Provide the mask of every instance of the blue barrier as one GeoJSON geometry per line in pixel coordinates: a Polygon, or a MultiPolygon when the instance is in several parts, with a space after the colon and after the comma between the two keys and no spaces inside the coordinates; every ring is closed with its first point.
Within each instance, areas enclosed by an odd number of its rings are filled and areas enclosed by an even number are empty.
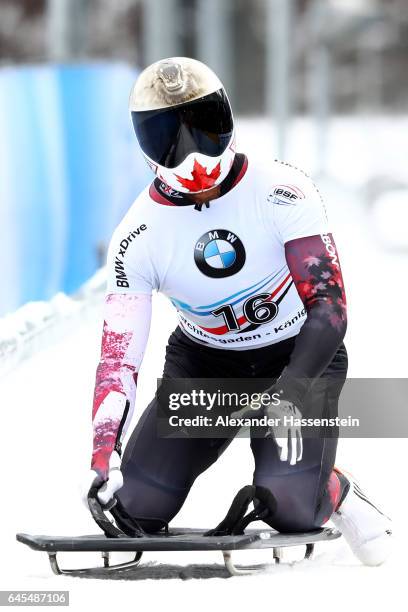
{"type": "Polygon", "coordinates": [[[3,275],[0,303],[0,316],[30,300],[48,299],[58,291],[73,292],[97,269],[103,248],[108,243],[111,233],[138,193],[153,178],[138,149],[128,114],[128,95],[138,72],[123,64],[98,63],[89,65],[7,67],[0,69],[0,251],[3,275]]]}

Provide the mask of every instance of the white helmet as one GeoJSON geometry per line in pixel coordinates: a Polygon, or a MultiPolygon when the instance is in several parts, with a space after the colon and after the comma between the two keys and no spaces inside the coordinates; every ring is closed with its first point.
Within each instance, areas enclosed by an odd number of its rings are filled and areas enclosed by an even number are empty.
{"type": "Polygon", "coordinates": [[[197,193],[205,191],[221,183],[228,174],[235,157],[235,141],[233,117],[229,101],[221,81],[205,64],[193,59],[182,57],[175,57],[161,60],[149,66],[141,73],[132,90],[130,97],[130,111],[135,132],[140,146],[148,164],[157,176],[174,190],[185,193],[197,193]]]}

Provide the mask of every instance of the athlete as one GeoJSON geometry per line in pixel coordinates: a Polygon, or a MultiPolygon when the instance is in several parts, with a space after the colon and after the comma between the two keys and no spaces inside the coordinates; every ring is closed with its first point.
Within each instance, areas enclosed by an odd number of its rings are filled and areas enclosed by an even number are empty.
{"type": "MultiPolygon", "coordinates": [[[[346,330],[346,300],[339,258],[321,197],[311,179],[291,165],[275,160],[265,172],[236,150],[234,122],[228,97],[220,80],[207,66],[191,58],[167,58],[144,69],[130,93],[131,117],[139,145],[156,178],[138,197],[112,236],[108,256],[108,286],[105,301],[101,357],[97,370],[93,410],[93,452],[89,483],[98,487],[100,501],[107,507],[114,505],[115,521],[126,531],[132,517],[151,533],[178,514],[197,476],[213,464],[232,440],[227,438],[160,437],[157,432],[158,394],[142,414],[122,454],[121,442],[133,415],[138,374],[150,332],[152,290],[163,292],[177,309],[179,324],[168,340],[163,379],[216,378],[268,378],[271,389],[279,392],[279,414],[306,415],[308,398],[315,383],[324,381],[320,415],[336,416],[338,398],[347,373],[347,355],[343,340],[346,330]]],[[[377,565],[385,561],[390,544],[390,521],[363,494],[352,478],[334,467],[337,437],[303,437],[299,428],[289,426],[264,437],[251,437],[251,449],[255,460],[254,483],[272,491],[278,506],[268,523],[279,532],[305,532],[321,527],[330,518],[340,530],[362,563],[377,565]]]]}

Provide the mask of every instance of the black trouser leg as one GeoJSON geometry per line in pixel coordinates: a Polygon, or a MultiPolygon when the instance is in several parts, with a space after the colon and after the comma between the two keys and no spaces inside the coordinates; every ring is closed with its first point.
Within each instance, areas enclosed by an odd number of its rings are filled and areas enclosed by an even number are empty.
{"type": "MultiPolygon", "coordinates": [[[[268,521],[271,526],[281,532],[309,531],[320,527],[332,514],[341,492],[341,486],[333,470],[337,446],[337,437],[324,437],[324,429],[318,437],[303,438],[303,459],[294,465],[280,461],[277,446],[272,438],[252,438],[251,447],[255,461],[254,484],[268,488],[277,499],[277,510],[272,520],[268,521]],[[333,485],[333,479],[338,486],[333,485]]],[[[347,353],[342,346],[322,376],[317,390],[311,392],[310,397],[306,398],[304,416],[307,416],[308,403],[313,402],[313,416],[326,417],[337,417],[339,396],[347,373],[347,353]]]]}
{"type": "MultiPolygon", "coordinates": [[[[169,522],[180,510],[195,479],[211,465],[212,465],[230,442],[224,439],[164,438],[157,436],[157,414],[158,404],[155,398],[148,407],[138,423],[127,445],[122,462],[122,471],[124,478],[124,485],[117,494],[119,501],[128,514],[132,517],[160,519],[169,522]]],[[[158,522],[138,521],[145,530],[152,531],[157,529],[158,522]]]]}

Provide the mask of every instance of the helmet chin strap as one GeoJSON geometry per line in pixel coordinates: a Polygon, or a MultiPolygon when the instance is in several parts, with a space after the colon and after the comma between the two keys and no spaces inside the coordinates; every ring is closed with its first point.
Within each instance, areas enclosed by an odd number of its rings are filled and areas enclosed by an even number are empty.
{"type": "Polygon", "coordinates": [[[194,206],[194,210],[196,210],[200,212],[202,211],[202,207],[204,206],[207,208],[211,207],[210,206],[210,200],[204,202],[200,202],[202,203],[196,202],[194,206]]]}
{"type": "Polygon", "coordinates": [[[195,194],[187,195],[187,198],[192,200],[195,204],[194,209],[201,212],[203,206],[210,208],[210,202],[220,196],[220,185],[210,188],[207,192],[203,192],[195,194]]]}

